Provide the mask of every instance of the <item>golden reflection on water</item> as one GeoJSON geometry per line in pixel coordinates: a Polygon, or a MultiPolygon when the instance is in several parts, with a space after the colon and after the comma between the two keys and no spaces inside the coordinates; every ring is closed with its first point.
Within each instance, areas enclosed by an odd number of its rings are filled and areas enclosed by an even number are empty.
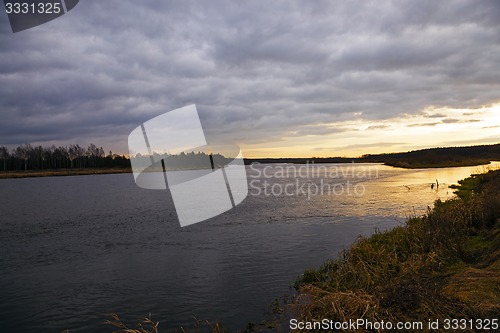
{"type": "Polygon", "coordinates": [[[330,197],[330,200],[335,200],[336,204],[346,208],[351,216],[377,215],[397,218],[422,215],[432,206],[437,199],[446,200],[455,197],[454,190],[449,187],[472,174],[483,173],[500,168],[500,162],[493,162],[489,165],[481,166],[423,169],[402,169],[379,165],[380,176],[362,182],[365,190],[363,195],[354,196],[330,197]]]}

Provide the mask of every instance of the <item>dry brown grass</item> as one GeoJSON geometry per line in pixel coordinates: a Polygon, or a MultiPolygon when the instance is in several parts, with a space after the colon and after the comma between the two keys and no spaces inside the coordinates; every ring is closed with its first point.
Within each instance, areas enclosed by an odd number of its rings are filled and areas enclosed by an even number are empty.
{"type": "Polygon", "coordinates": [[[327,315],[329,316],[320,318],[336,318],[340,321],[346,321],[351,318],[363,318],[373,320],[380,319],[378,315],[380,308],[378,301],[371,295],[365,292],[354,292],[350,291],[344,292],[337,291],[333,292],[311,285],[305,285],[301,290],[300,294],[291,306],[291,313],[304,319],[309,320],[318,319],[317,314],[327,315]]]}
{"type": "Polygon", "coordinates": [[[360,239],[337,259],[329,261],[317,269],[306,271],[297,281],[295,286],[299,294],[289,307],[292,317],[306,321],[319,320],[326,318],[337,321],[355,320],[361,318],[377,321],[385,320],[400,321],[454,318],[484,318],[500,312],[500,220],[496,220],[500,215],[500,171],[478,177],[464,183],[463,198],[436,203],[435,208],[422,217],[409,219],[405,225],[370,237],[360,239]]]}
{"type": "Polygon", "coordinates": [[[455,298],[464,303],[468,304],[484,313],[496,314],[500,313],[500,270],[491,268],[481,269],[471,267],[462,272],[455,274],[444,288],[443,293],[451,298],[455,298]]]}
{"type": "MultiPolygon", "coordinates": [[[[137,321],[135,327],[130,327],[130,325],[124,323],[121,319],[117,313],[111,313],[107,315],[110,318],[104,322],[105,325],[109,325],[115,327],[113,333],[160,333],[159,327],[161,322],[153,320],[150,313],[147,317],[137,321]]],[[[194,329],[189,330],[185,328],[181,327],[175,330],[175,332],[183,333],[196,332],[224,333],[224,331],[221,326],[217,323],[213,324],[206,320],[202,321],[196,320],[194,329]]],[[[162,332],[168,332],[165,328],[162,332]]]]}
{"type": "Polygon", "coordinates": [[[115,333],[158,333],[159,321],[153,321],[150,315],[137,322],[137,328],[130,328],[125,324],[124,324],[117,313],[112,313],[108,316],[112,318],[105,321],[104,324],[113,326],[117,329],[112,332],[115,333]]]}

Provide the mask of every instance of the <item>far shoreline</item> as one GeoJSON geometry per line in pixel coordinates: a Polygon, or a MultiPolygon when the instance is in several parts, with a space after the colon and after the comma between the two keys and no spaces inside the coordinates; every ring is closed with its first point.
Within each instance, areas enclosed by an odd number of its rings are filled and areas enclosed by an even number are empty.
{"type": "MultiPolygon", "coordinates": [[[[4,171],[0,171],[0,179],[32,178],[51,177],[76,176],[115,174],[132,173],[131,168],[97,168],[81,169],[78,168],[74,169],[59,169],[37,170],[4,171]]],[[[434,164],[429,164],[409,165],[405,163],[391,163],[359,161],[353,159],[350,163],[359,164],[381,164],[392,167],[406,169],[426,169],[433,168],[437,169],[442,168],[460,167],[483,166],[491,165],[493,161],[472,161],[461,163],[443,163],[438,165],[434,164]]],[[[277,159],[272,161],[268,160],[263,163],[257,160],[249,159],[245,162],[268,164],[276,164],[285,163],[287,162],[282,162],[277,159]]],[[[337,162],[326,161],[322,162],[317,159],[311,159],[314,164],[345,164],[347,161],[337,162]]],[[[306,160],[309,161],[307,158],[301,163],[290,163],[293,164],[306,164],[306,160]]]]}
{"type": "Polygon", "coordinates": [[[89,169],[59,169],[37,170],[8,171],[0,171],[0,179],[28,178],[52,177],[69,176],[93,175],[108,174],[113,174],[130,173],[133,171],[128,168],[93,168],[89,169]]]}
{"type": "Polygon", "coordinates": [[[487,161],[487,160],[471,161],[450,162],[445,162],[441,164],[428,164],[424,163],[420,164],[416,163],[412,164],[409,164],[405,162],[400,162],[396,161],[383,163],[384,165],[393,167],[397,168],[410,169],[429,169],[431,168],[436,169],[441,168],[460,167],[483,166],[491,165],[494,160],[487,161]]]}
{"type": "MultiPolygon", "coordinates": [[[[430,148],[398,153],[367,154],[357,157],[287,157],[275,158],[271,157],[251,158],[244,158],[244,164],[249,165],[254,163],[269,164],[321,164],[354,163],[371,163],[406,169],[420,169],[483,166],[489,165],[493,162],[500,161],[500,143],[488,145],[455,147],[446,147],[430,148]]],[[[128,173],[132,172],[130,159],[124,155],[110,155],[99,158],[94,154],[90,156],[84,155],[70,161],[68,156],[62,159],[48,160],[29,158],[15,155],[14,151],[12,156],[3,157],[3,169],[0,165],[0,179],[17,178],[68,176],[128,173]],[[91,168],[60,168],[74,166],[104,166],[91,168]],[[56,167],[55,169],[44,169],[43,166],[56,167]],[[43,169],[30,169],[39,167],[43,169]]],[[[229,159],[218,153],[216,156],[222,158],[223,164],[227,163],[229,159]]],[[[176,162],[184,161],[185,156],[180,160],[174,158],[175,162],[171,165],[180,165],[176,162]]],[[[190,153],[186,156],[196,157],[202,153],[198,152],[197,154],[190,153]]],[[[178,155],[167,155],[173,157],[178,155]]]]}

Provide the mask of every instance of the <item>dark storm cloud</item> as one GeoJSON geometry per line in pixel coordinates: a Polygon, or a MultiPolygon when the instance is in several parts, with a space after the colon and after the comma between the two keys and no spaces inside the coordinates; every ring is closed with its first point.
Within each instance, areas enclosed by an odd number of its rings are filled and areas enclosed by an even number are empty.
{"type": "Polygon", "coordinates": [[[375,130],[386,129],[390,127],[391,126],[385,125],[372,125],[367,128],[367,130],[375,130]]]}
{"type": "Polygon", "coordinates": [[[447,118],[442,120],[442,123],[472,123],[479,122],[482,120],[476,119],[467,119],[463,120],[454,118],[447,118]]]}
{"type": "Polygon", "coordinates": [[[436,126],[442,123],[443,122],[435,122],[431,123],[416,123],[407,125],[407,127],[431,127],[436,126]]]}
{"type": "MultiPolygon", "coordinates": [[[[448,117],[444,114],[440,113],[434,113],[432,114],[424,115],[424,117],[429,118],[443,118],[448,117]]],[[[462,115],[471,115],[469,114],[465,114],[465,113],[462,115]]]]}
{"type": "Polygon", "coordinates": [[[335,149],[343,150],[347,150],[363,148],[382,147],[390,147],[404,145],[408,143],[394,142],[374,142],[376,143],[358,144],[354,144],[341,147],[318,147],[313,150],[322,151],[320,150],[332,151],[335,149]]]}
{"type": "Polygon", "coordinates": [[[461,122],[460,119],[450,118],[445,118],[447,119],[443,119],[442,122],[443,123],[457,123],[461,122]]]}
{"type": "MultiPolygon", "coordinates": [[[[47,24],[16,34],[11,34],[5,14],[0,15],[0,112],[0,144],[13,145],[26,142],[67,142],[109,144],[114,148],[125,152],[127,136],[131,130],[150,118],[172,109],[196,102],[208,135],[226,140],[235,139],[244,144],[274,141],[293,135],[322,135],[344,130],[341,126],[334,128],[335,124],[348,120],[381,120],[421,113],[426,106],[475,107],[499,100],[500,70],[500,3],[495,1],[352,1],[348,2],[258,1],[94,1],[82,1],[69,13],[47,24]]],[[[426,116],[430,118],[445,118],[436,113],[426,116]]],[[[409,125],[430,126],[435,123],[409,125]]]]}
{"type": "Polygon", "coordinates": [[[472,123],[481,122],[481,120],[477,119],[461,119],[451,118],[448,118],[444,119],[440,122],[415,123],[407,125],[407,127],[433,127],[442,124],[446,124],[467,123],[472,123]]]}

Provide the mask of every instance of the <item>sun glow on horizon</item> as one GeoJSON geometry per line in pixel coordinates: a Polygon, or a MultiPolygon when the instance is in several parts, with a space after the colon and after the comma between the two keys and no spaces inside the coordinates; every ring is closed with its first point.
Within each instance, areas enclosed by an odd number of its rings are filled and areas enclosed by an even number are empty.
{"type": "Polygon", "coordinates": [[[414,114],[404,114],[394,118],[382,120],[372,120],[363,118],[363,114],[357,115],[356,119],[340,122],[316,124],[311,124],[306,127],[292,129],[277,141],[264,143],[243,145],[245,157],[327,157],[336,156],[355,157],[368,154],[399,152],[427,148],[451,146],[464,146],[500,143],[500,102],[474,108],[456,108],[444,106],[429,106],[414,114]]]}

